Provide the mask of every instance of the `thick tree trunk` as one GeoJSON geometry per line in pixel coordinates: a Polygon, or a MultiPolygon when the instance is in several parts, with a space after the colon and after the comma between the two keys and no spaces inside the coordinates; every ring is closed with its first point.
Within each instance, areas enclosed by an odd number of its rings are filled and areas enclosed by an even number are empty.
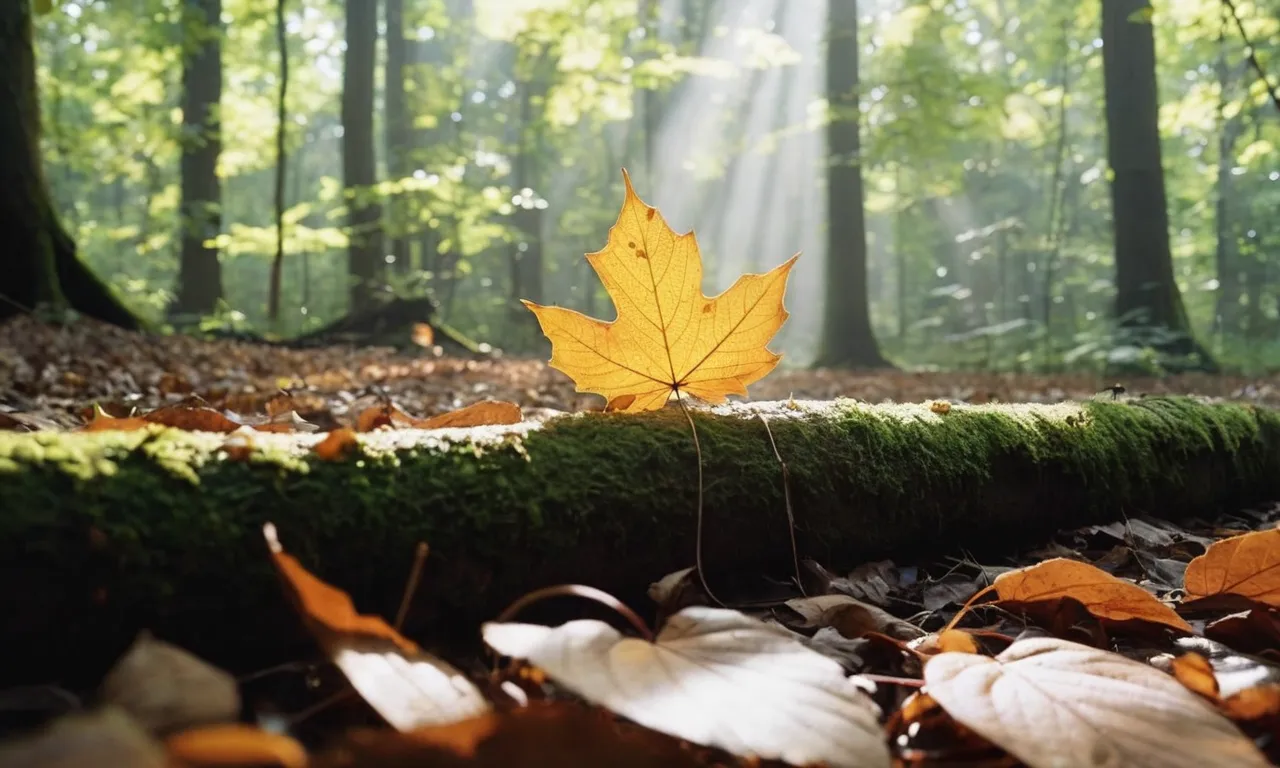
{"type": "Polygon", "coordinates": [[[879,368],[891,365],[881,355],[871,326],[867,279],[867,244],[864,215],[860,142],[858,35],[858,9],[855,0],[830,3],[828,23],[827,74],[827,92],[830,114],[827,130],[829,161],[827,180],[828,218],[826,295],[822,336],[817,364],[836,367],[879,368]]]}
{"type": "MultiPolygon", "coordinates": [[[[407,47],[404,32],[404,0],[385,0],[386,59],[385,64],[385,122],[388,176],[392,179],[401,179],[412,173],[408,163],[409,144],[411,132],[405,96],[405,83],[407,72],[407,47]]],[[[391,225],[395,234],[389,245],[389,252],[394,258],[393,267],[399,273],[408,273],[412,268],[410,242],[406,233],[408,222],[405,201],[403,195],[391,205],[391,225]]]]}
{"type": "Polygon", "coordinates": [[[380,223],[380,205],[367,199],[376,180],[373,125],[375,57],[377,36],[377,3],[372,0],[346,0],[346,42],[341,113],[344,131],[342,139],[344,180],[349,210],[350,241],[348,251],[349,311],[358,312],[368,308],[373,302],[384,273],[380,223]]]}
{"type": "Polygon", "coordinates": [[[0,268],[4,273],[0,285],[0,319],[31,311],[42,305],[68,306],[84,314],[124,327],[137,328],[138,320],[76,256],[74,242],[60,225],[47,188],[40,152],[40,121],[31,10],[30,2],[0,2],[0,85],[5,103],[0,110],[0,145],[5,150],[0,166],[0,229],[4,234],[4,246],[0,250],[0,268]]]}
{"type": "Polygon", "coordinates": [[[172,316],[196,319],[214,312],[223,294],[218,248],[210,243],[220,234],[222,224],[220,190],[217,166],[222,147],[220,109],[223,80],[221,56],[222,20],[222,0],[183,0],[183,123],[181,167],[181,247],[177,292],[170,311],[172,316]]]}
{"type": "MultiPolygon", "coordinates": [[[[229,457],[208,434],[129,432],[51,435],[0,433],[0,509],[0,582],[22,588],[0,590],[6,654],[32,663],[0,665],[0,685],[41,681],[43,674],[94,679],[142,626],[209,659],[245,671],[304,656],[309,645],[282,598],[261,537],[264,522],[275,522],[285,545],[331,582],[351,592],[362,612],[395,612],[416,541],[428,541],[432,551],[405,633],[475,651],[475,628],[529,589],[569,581],[609,590],[640,610],[647,585],[664,574],[693,564],[695,520],[700,493],[694,441],[682,412],[675,408],[641,415],[585,414],[533,425],[413,435],[403,431],[366,433],[341,460],[325,461],[310,451],[310,437],[282,435],[283,443],[249,444],[250,456],[229,457]]],[[[790,493],[798,552],[840,572],[866,560],[906,557],[910,563],[965,550],[994,559],[1067,528],[1151,514],[1175,521],[1276,498],[1280,491],[1280,414],[1246,405],[1201,405],[1185,399],[1050,405],[954,406],[943,416],[922,405],[756,403],[694,413],[703,461],[704,563],[714,585],[733,573],[787,575],[792,563],[785,493],[790,493]],[[787,486],[774,447],[790,467],[787,486]]]]}
{"type": "Polygon", "coordinates": [[[1106,126],[1109,164],[1114,175],[1111,186],[1113,207],[1117,294],[1114,315],[1123,326],[1133,330],[1139,342],[1173,355],[1200,353],[1203,366],[1212,367],[1212,361],[1195,342],[1174,276],[1158,123],[1158,97],[1152,24],[1138,20],[1140,13],[1151,8],[1149,0],[1102,0],[1102,28],[1106,126]]]}

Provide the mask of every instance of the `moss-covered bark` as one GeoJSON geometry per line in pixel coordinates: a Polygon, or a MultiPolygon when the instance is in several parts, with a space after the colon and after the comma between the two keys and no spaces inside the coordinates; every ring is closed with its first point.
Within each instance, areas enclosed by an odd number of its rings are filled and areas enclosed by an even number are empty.
{"type": "MultiPolygon", "coordinates": [[[[693,562],[696,465],[688,427],[678,410],[638,416],[591,414],[505,428],[370,433],[346,460],[325,463],[308,452],[316,435],[254,435],[249,456],[228,457],[225,436],[161,430],[152,433],[0,434],[0,596],[7,656],[43,660],[0,668],[3,679],[29,677],[54,668],[87,675],[97,670],[143,625],[232,666],[279,659],[300,636],[267,563],[259,529],[266,519],[277,523],[286,546],[370,611],[393,613],[416,541],[430,542],[431,554],[409,632],[432,641],[474,640],[476,624],[523,591],[560,581],[587,582],[637,602],[650,581],[693,562]]],[[[767,413],[779,450],[789,465],[800,552],[837,569],[867,558],[923,556],[962,549],[990,552],[1036,540],[1061,527],[1148,513],[1175,518],[1280,496],[1280,414],[1251,407],[1162,398],[1054,406],[954,406],[943,415],[924,407],[801,403],[726,408],[696,415],[705,460],[706,560],[714,571],[729,565],[784,571],[789,555],[781,473],[758,413],[767,413]]]]}

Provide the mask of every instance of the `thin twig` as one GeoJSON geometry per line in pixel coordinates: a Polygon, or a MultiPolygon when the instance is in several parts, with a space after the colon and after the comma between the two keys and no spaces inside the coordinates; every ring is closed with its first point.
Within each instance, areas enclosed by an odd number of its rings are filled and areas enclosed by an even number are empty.
{"type": "Polygon", "coordinates": [[[691,429],[697,461],[697,494],[695,560],[695,569],[704,592],[713,603],[720,607],[725,607],[725,603],[715,596],[706,579],[703,564],[704,491],[702,454],[696,426],[683,401],[683,395],[677,390],[677,402],[691,429]]]}
{"type": "Polygon", "coordinates": [[[332,695],[289,717],[287,721],[288,726],[292,727],[337,703],[355,694],[354,688],[346,688],[332,695]]]}
{"type": "Polygon", "coordinates": [[[1248,61],[1258,74],[1259,79],[1263,82],[1274,105],[1280,111],[1280,94],[1272,84],[1269,77],[1256,56],[1256,48],[1250,39],[1239,15],[1233,0],[1222,0],[1232,17],[1245,45],[1245,52],[1248,61]]]}
{"type": "Polygon", "coordinates": [[[801,576],[795,530],[795,523],[789,487],[789,469],[787,464],[781,456],[767,418],[762,412],[759,417],[765,427],[773,451],[781,467],[783,480],[785,509],[787,516],[795,579],[802,596],[808,597],[801,576]]]}
{"type": "Polygon", "coordinates": [[[425,561],[429,553],[429,545],[425,542],[419,542],[402,597],[393,628],[398,631],[402,628],[414,595],[417,590],[425,561]]]}
{"type": "Polygon", "coordinates": [[[539,601],[555,596],[574,596],[595,601],[610,608],[629,621],[644,639],[652,641],[653,633],[646,624],[631,608],[614,596],[598,588],[575,584],[562,584],[535,590],[519,598],[502,611],[494,621],[505,622],[510,620],[523,609],[539,601]]]}
{"type": "Polygon", "coordinates": [[[856,676],[879,684],[883,684],[894,685],[913,688],[921,688],[924,682],[922,679],[914,678],[908,678],[882,675],[867,673],[861,673],[856,676]]]}
{"type": "Polygon", "coordinates": [[[238,684],[242,684],[269,676],[278,673],[294,671],[301,671],[317,665],[314,661],[291,661],[285,663],[279,664],[249,673],[237,679],[238,684]]]}

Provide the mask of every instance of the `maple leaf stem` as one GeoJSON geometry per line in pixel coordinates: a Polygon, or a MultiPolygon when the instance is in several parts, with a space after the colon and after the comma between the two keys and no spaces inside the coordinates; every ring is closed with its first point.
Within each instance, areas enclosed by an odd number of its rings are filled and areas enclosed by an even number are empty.
{"type": "Polygon", "coordinates": [[[725,603],[718,598],[711,589],[706,579],[703,566],[703,503],[704,499],[703,462],[699,439],[695,423],[684,403],[684,394],[676,389],[677,402],[691,429],[696,457],[698,482],[697,487],[695,562],[695,570],[705,594],[717,607],[726,607],[725,603]]]}
{"type": "Polygon", "coordinates": [[[410,570],[393,627],[398,631],[400,631],[406,618],[410,605],[419,585],[424,564],[429,552],[429,545],[425,542],[418,542],[413,563],[410,570]]]}
{"type": "Polygon", "coordinates": [[[798,551],[795,533],[795,523],[789,487],[789,471],[788,466],[781,456],[767,418],[763,413],[758,415],[764,425],[773,451],[782,469],[785,509],[787,516],[791,548],[792,552],[795,583],[803,596],[808,596],[803,584],[798,556],[798,551]]]}

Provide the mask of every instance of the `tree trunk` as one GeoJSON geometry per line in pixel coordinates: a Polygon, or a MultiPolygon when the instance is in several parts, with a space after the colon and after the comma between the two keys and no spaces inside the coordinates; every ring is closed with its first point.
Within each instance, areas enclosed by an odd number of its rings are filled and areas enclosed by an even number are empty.
{"type": "Polygon", "coordinates": [[[74,242],[61,226],[49,194],[40,155],[40,123],[31,6],[30,2],[0,2],[0,81],[7,85],[5,107],[0,110],[0,142],[6,153],[0,165],[0,231],[4,232],[4,247],[0,251],[0,264],[5,278],[0,283],[0,319],[29,312],[42,305],[69,307],[84,314],[127,328],[137,328],[138,320],[76,256],[74,242]]]}
{"type": "Polygon", "coordinates": [[[358,312],[371,306],[383,275],[383,266],[380,224],[380,206],[369,199],[376,180],[373,123],[375,54],[377,37],[377,4],[371,0],[346,0],[346,36],[341,113],[344,131],[342,139],[344,183],[349,213],[348,219],[350,240],[348,250],[349,312],[358,312]]]}
{"type": "Polygon", "coordinates": [[[827,88],[830,116],[827,129],[829,165],[827,175],[828,218],[826,294],[823,331],[817,363],[824,366],[862,368],[882,368],[890,365],[881,355],[871,327],[867,282],[867,243],[864,218],[860,140],[858,36],[858,9],[855,0],[831,3],[828,17],[827,88]]]}
{"type": "MultiPolygon", "coordinates": [[[[412,172],[407,163],[411,131],[406,104],[405,87],[407,68],[407,47],[404,32],[404,0],[385,0],[385,20],[386,50],[385,73],[385,126],[388,176],[392,179],[403,179],[412,172]]],[[[397,273],[408,273],[412,268],[410,244],[406,231],[408,227],[405,199],[403,193],[391,202],[390,222],[394,236],[389,245],[389,252],[394,258],[393,267],[397,273]]]]}
{"type": "Polygon", "coordinates": [[[1102,31],[1108,158],[1113,175],[1111,186],[1117,292],[1114,315],[1121,325],[1135,332],[1135,341],[1173,355],[1201,354],[1201,366],[1212,366],[1212,361],[1195,342],[1174,277],[1158,123],[1158,103],[1154,38],[1151,24],[1135,17],[1150,8],[1149,0],[1102,0],[1102,31]]]}
{"type": "Polygon", "coordinates": [[[222,297],[221,271],[217,246],[208,244],[221,232],[220,182],[216,171],[222,144],[219,110],[223,83],[221,52],[222,25],[221,20],[222,0],[183,0],[182,26],[183,34],[183,122],[181,168],[181,246],[177,292],[169,313],[174,317],[195,319],[213,313],[222,297]]]}
{"type": "Polygon", "coordinates": [[[1219,36],[1219,55],[1216,67],[1220,91],[1217,111],[1218,149],[1215,212],[1216,244],[1215,253],[1215,265],[1218,284],[1215,306],[1214,327],[1217,332],[1234,335],[1240,332],[1240,307],[1242,291],[1236,230],[1231,221],[1231,205],[1233,194],[1233,177],[1231,171],[1235,163],[1235,145],[1244,128],[1241,116],[1227,118],[1224,111],[1234,78],[1229,64],[1224,37],[1219,36]]]}
{"type": "Polygon", "coordinates": [[[274,195],[276,242],[276,252],[272,264],[269,283],[268,316],[272,323],[278,322],[281,299],[283,262],[285,253],[284,215],[285,211],[287,163],[287,99],[289,80],[287,29],[285,19],[285,0],[276,0],[276,28],[279,62],[279,85],[277,97],[276,163],[274,195]]]}

